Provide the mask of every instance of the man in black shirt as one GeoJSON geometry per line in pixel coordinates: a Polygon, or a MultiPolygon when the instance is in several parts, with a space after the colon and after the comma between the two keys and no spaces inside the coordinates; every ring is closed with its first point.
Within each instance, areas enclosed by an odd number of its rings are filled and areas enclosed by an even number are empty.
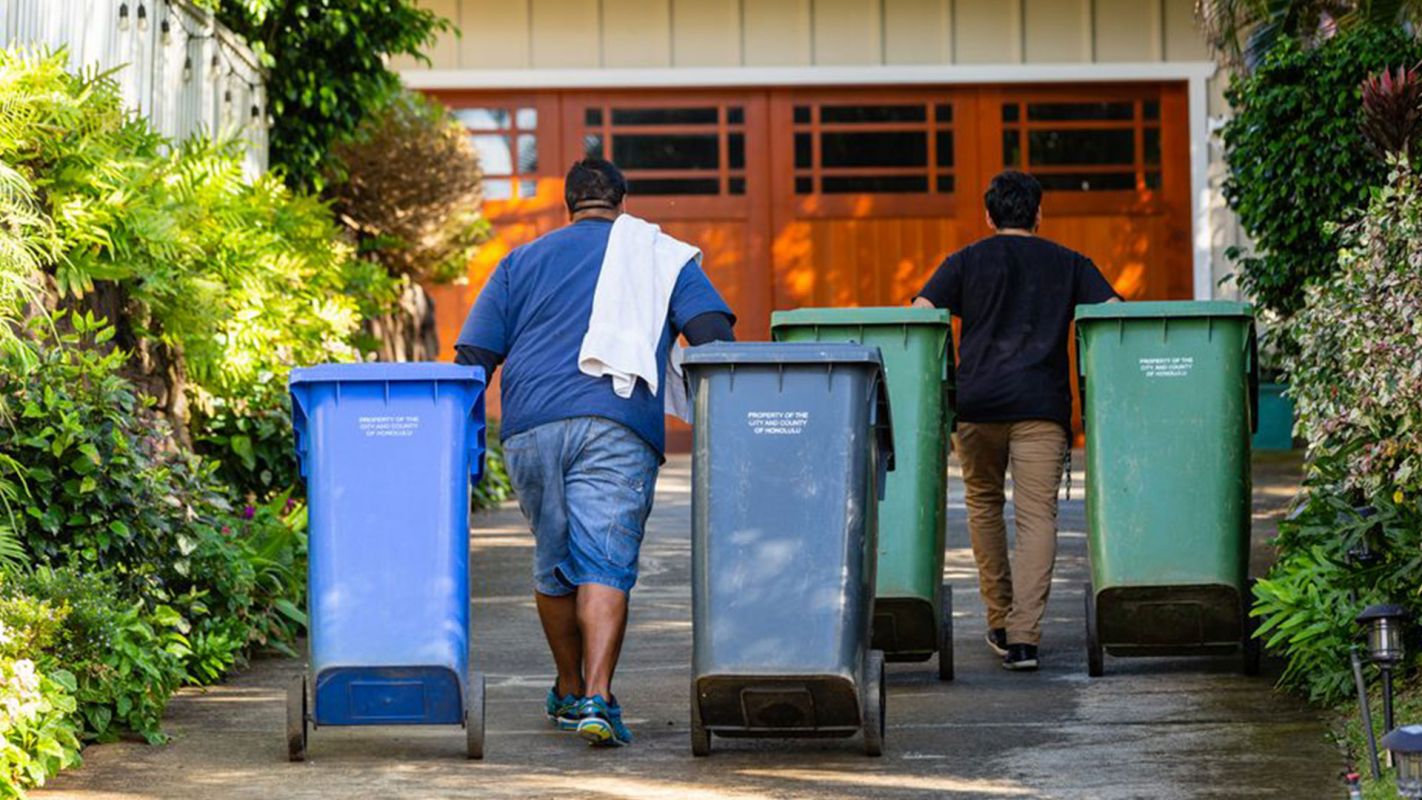
{"type": "Polygon", "coordinates": [[[988,617],[987,641],[1009,670],[1036,670],[1040,628],[1049,593],[1056,552],[1057,493],[1072,431],[1068,336],[1076,305],[1120,300],[1089,258],[1035,235],[1040,222],[1041,187],[1035,177],[1009,170],[993,178],[985,197],[988,218],[996,234],[952,254],[940,266],[913,303],[917,306],[945,308],[962,321],[958,381],[958,429],[955,446],[963,469],[970,534],[988,617]],[[1003,509],[1005,478],[1010,465],[1013,477],[1016,537],[1015,551],[1009,564],[1003,509]]]}

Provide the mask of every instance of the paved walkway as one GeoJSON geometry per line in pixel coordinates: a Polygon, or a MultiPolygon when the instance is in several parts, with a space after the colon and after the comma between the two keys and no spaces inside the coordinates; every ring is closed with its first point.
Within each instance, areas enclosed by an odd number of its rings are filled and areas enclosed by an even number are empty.
{"type": "MultiPolygon", "coordinates": [[[[540,715],[543,695],[552,678],[527,584],[532,543],[513,507],[479,518],[474,539],[476,660],[489,675],[488,754],[485,763],[465,762],[458,729],[324,729],[313,733],[310,762],[292,765],[284,761],[282,684],[300,665],[288,660],[265,660],[224,686],[175,697],[166,724],[175,741],[165,748],[126,743],[89,748],[84,769],[62,775],[40,798],[452,798],[559,797],[709,800],[752,798],[1212,798],[1320,798],[1338,795],[1338,759],[1317,716],[1270,690],[1269,678],[1245,679],[1237,670],[1238,659],[1108,660],[1105,679],[1086,678],[1080,586],[1086,570],[1081,474],[1062,513],[1061,559],[1049,610],[1042,673],[1006,674],[980,640],[983,622],[967,540],[960,481],[952,479],[948,576],[955,585],[957,682],[939,685],[930,665],[890,665],[887,752],[882,759],[866,759],[852,741],[716,741],[712,758],[692,760],[688,747],[688,666],[690,654],[688,463],[682,458],[665,470],[643,560],[643,581],[634,595],[631,629],[618,684],[638,743],[623,751],[591,751],[570,735],[551,732],[540,715]]],[[[1296,482],[1296,461],[1275,458],[1256,464],[1256,543],[1266,536],[1296,482]]],[[[1256,547],[1256,570],[1265,551],[1256,547]]]]}

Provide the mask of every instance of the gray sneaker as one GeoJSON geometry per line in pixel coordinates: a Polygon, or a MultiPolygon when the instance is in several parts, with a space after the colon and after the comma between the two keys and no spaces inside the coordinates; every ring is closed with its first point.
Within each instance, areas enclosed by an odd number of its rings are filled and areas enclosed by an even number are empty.
{"type": "Polygon", "coordinates": [[[993,628],[988,630],[985,638],[988,645],[999,658],[1007,657],[1008,652],[1007,637],[1005,628],[993,628]]]}

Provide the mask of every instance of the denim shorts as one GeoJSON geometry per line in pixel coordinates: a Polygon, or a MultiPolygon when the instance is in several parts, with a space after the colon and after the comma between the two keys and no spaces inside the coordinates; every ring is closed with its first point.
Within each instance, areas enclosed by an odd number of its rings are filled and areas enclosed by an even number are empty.
{"type": "Polygon", "coordinates": [[[599,417],[579,417],[545,424],[514,436],[502,442],[507,470],[522,510],[535,536],[534,583],[537,593],[553,596],[567,595],[584,583],[595,583],[630,592],[638,577],[638,559],[647,519],[651,511],[660,459],[656,451],[631,429],[599,417]]]}

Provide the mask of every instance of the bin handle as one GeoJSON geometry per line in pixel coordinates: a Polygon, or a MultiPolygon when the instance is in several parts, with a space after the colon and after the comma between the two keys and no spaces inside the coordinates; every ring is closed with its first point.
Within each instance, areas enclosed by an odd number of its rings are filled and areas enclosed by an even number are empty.
{"type": "Polygon", "coordinates": [[[477,389],[479,395],[469,410],[466,437],[466,446],[470,465],[471,487],[479,484],[484,476],[487,450],[486,441],[486,426],[484,408],[483,385],[477,389]]]}
{"type": "Polygon", "coordinates": [[[298,461],[299,475],[303,478],[308,477],[307,451],[308,450],[307,417],[304,406],[306,386],[292,386],[289,391],[289,395],[291,406],[291,420],[293,431],[294,447],[298,461]]]}
{"type": "Polygon", "coordinates": [[[1079,324],[1073,326],[1076,349],[1076,358],[1078,369],[1076,377],[1081,416],[1082,431],[1085,432],[1087,424],[1086,404],[1087,400],[1087,383],[1081,333],[1079,324]]]}
{"type": "Polygon", "coordinates": [[[952,326],[950,322],[946,327],[942,359],[942,378],[945,408],[951,413],[951,421],[947,427],[947,433],[951,435],[956,429],[957,422],[956,407],[956,371],[954,362],[952,326]]]}
{"type": "Polygon", "coordinates": [[[1256,324],[1251,319],[1248,338],[1249,390],[1250,411],[1251,419],[1251,433],[1257,433],[1259,425],[1259,410],[1260,372],[1258,338],[1256,324]]]}

